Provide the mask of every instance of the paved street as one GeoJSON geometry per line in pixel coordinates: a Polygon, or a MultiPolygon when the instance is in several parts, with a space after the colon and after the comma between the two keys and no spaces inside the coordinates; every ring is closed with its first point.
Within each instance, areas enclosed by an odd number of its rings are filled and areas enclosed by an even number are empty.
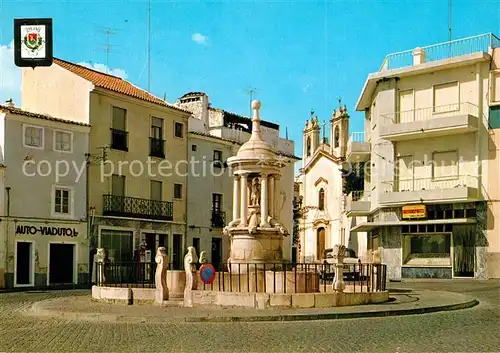
{"type": "Polygon", "coordinates": [[[22,314],[35,302],[60,296],[77,295],[89,295],[86,291],[5,293],[0,294],[0,352],[151,352],[349,352],[500,352],[500,281],[477,282],[471,281],[392,283],[391,288],[436,289],[471,294],[481,301],[480,305],[470,309],[430,314],[381,318],[351,319],[326,321],[279,322],[257,323],[164,323],[160,324],[128,323],[97,323],[35,318],[22,314]]]}

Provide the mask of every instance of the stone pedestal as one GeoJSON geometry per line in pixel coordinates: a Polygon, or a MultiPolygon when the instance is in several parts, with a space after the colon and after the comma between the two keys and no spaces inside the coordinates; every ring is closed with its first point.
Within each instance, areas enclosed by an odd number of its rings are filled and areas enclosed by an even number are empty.
{"type": "Polygon", "coordinates": [[[275,266],[281,267],[283,260],[282,247],[283,249],[283,237],[274,229],[267,231],[263,230],[255,234],[250,234],[246,228],[239,231],[233,229],[231,250],[230,257],[230,271],[234,273],[246,273],[247,269],[247,263],[252,269],[258,264],[265,264],[269,269],[275,266]]]}

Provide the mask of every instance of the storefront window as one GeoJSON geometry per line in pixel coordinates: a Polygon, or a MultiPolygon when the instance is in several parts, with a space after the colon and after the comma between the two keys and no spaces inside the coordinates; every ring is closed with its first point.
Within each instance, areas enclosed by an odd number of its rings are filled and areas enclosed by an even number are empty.
{"type": "Polygon", "coordinates": [[[404,264],[409,265],[436,266],[447,266],[451,265],[450,255],[451,243],[450,244],[451,234],[424,234],[418,235],[412,234],[408,234],[404,236],[404,264]]]}
{"type": "Polygon", "coordinates": [[[133,260],[133,247],[132,243],[133,239],[133,232],[109,231],[101,231],[101,247],[107,251],[109,260],[112,262],[125,262],[133,260]]]}

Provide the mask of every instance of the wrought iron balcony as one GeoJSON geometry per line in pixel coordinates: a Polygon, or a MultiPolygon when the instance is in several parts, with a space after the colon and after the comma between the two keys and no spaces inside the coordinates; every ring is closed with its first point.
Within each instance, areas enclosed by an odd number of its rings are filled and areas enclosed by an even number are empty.
{"type": "Polygon", "coordinates": [[[111,128],[111,148],[117,150],[128,151],[128,132],[126,131],[111,128]]]}
{"type": "Polygon", "coordinates": [[[161,158],[165,158],[165,151],[164,153],[165,145],[165,140],[160,139],[152,137],[150,137],[150,156],[161,158]]]}
{"type": "Polygon", "coordinates": [[[166,201],[160,201],[123,196],[109,195],[103,195],[103,215],[125,217],[140,218],[166,220],[173,220],[173,203],[166,201]]]}
{"type": "Polygon", "coordinates": [[[219,228],[221,228],[225,226],[225,212],[220,210],[214,209],[212,209],[211,216],[211,221],[212,227],[219,228]]]}

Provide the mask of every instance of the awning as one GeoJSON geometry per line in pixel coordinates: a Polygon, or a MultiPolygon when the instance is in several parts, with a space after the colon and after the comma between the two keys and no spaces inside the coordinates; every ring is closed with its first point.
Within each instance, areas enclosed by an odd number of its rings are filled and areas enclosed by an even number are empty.
{"type": "Polygon", "coordinates": [[[416,221],[399,221],[377,222],[364,222],[352,228],[350,231],[355,233],[360,232],[367,232],[380,227],[389,226],[417,225],[442,224],[474,224],[478,221],[474,218],[458,218],[456,219],[428,220],[416,221]]]}

